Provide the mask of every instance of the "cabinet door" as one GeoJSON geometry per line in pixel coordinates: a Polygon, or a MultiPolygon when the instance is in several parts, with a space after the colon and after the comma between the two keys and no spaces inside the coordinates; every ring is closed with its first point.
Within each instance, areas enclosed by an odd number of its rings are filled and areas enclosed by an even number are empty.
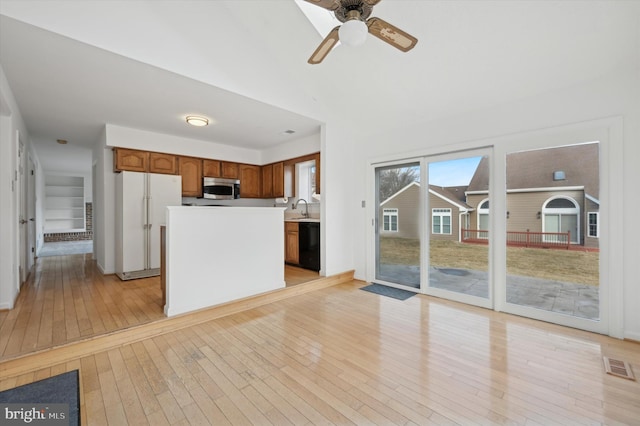
{"type": "Polygon", "coordinates": [[[238,179],[239,177],[239,167],[238,163],[228,162],[221,162],[221,175],[223,178],[238,179]]]}
{"type": "Polygon", "coordinates": [[[221,168],[221,161],[215,160],[203,159],[203,176],[208,177],[222,177],[220,172],[221,168]]]}
{"type": "Polygon", "coordinates": [[[244,164],[239,165],[240,179],[240,195],[244,198],[261,198],[261,167],[259,166],[244,164]]]}
{"type": "Polygon", "coordinates": [[[153,173],[168,174],[173,174],[173,175],[177,173],[177,157],[174,155],[151,152],[149,155],[149,172],[153,173]]]}
{"type": "Polygon", "coordinates": [[[315,154],[315,170],[316,190],[316,194],[321,194],[321,183],[320,185],[321,177],[321,158],[320,153],[316,153],[318,154],[315,154]]]}
{"type": "Polygon", "coordinates": [[[182,196],[198,197],[202,197],[202,159],[190,157],[179,157],[178,161],[179,173],[182,177],[182,196]]]}
{"type": "Polygon", "coordinates": [[[149,152],[122,148],[114,148],[114,172],[126,171],[147,172],[148,170],[148,166],[149,152]]]}
{"type": "Polygon", "coordinates": [[[268,165],[262,166],[262,198],[269,198],[273,197],[273,165],[268,165]]]}
{"type": "Polygon", "coordinates": [[[285,222],[285,262],[297,265],[299,262],[299,244],[298,223],[285,222]]]}
{"type": "Polygon", "coordinates": [[[284,167],[284,162],[273,163],[273,190],[272,197],[285,197],[284,167]]]}

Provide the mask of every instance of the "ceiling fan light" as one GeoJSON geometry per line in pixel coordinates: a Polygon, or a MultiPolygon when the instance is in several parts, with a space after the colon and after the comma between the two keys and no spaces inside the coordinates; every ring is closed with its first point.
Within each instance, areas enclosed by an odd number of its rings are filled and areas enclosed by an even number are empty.
{"type": "Polygon", "coordinates": [[[368,33],[368,29],[367,25],[363,22],[356,19],[352,19],[342,24],[339,29],[339,38],[340,42],[348,46],[353,47],[361,46],[365,42],[368,33]]]}
{"type": "Polygon", "coordinates": [[[186,122],[191,125],[200,127],[209,125],[209,120],[203,117],[195,116],[187,116],[186,118],[186,122]]]}

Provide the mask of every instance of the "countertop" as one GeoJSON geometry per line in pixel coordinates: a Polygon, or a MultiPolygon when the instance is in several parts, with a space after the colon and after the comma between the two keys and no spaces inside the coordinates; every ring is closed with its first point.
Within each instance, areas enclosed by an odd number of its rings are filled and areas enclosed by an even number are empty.
{"type": "Polygon", "coordinates": [[[315,218],[295,217],[288,217],[290,218],[285,217],[285,222],[311,222],[320,223],[320,219],[319,218],[315,218]]]}

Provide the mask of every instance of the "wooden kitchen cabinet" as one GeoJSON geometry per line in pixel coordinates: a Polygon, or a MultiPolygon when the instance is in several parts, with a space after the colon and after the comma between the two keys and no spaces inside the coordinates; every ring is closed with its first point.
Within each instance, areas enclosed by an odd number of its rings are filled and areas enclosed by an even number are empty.
{"type": "Polygon", "coordinates": [[[123,171],[148,172],[149,152],[123,148],[114,148],[114,171],[117,172],[123,171]]]}
{"type": "Polygon", "coordinates": [[[240,196],[243,198],[261,198],[261,168],[260,166],[245,164],[239,164],[240,188],[240,196]]]}
{"type": "Polygon", "coordinates": [[[221,161],[217,160],[213,160],[205,159],[203,161],[203,169],[202,173],[204,177],[221,177],[220,166],[221,161]]]}
{"type": "Polygon", "coordinates": [[[314,157],[315,157],[315,176],[316,194],[321,194],[321,183],[320,185],[321,178],[320,180],[321,174],[321,162],[320,153],[316,153],[314,157]]]}
{"type": "Polygon", "coordinates": [[[285,193],[284,170],[284,162],[273,163],[273,197],[284,197],[285,193]]]}
{"type": "Polygon", "coordinates": [[[277,163],[269,164],[262,167],[262,198],[270,198],[285,197],[285,185],[284,162],[279,162],[277,163]]]}
{"type": "Polygon", "coordinates": [[[262,181],[262,198],[274,198],[273,192],[274,194],[273,181],[273,165],[269,164],[261,167],[262,181]]]}
{"type": "Polygon", "coordinates": [[[295,265],[298,265],[299,261],[299,242],[298,238],[299,236],[298,223],[294,222],[285,222],[285,262],[295,265]]]}
{"type": "Polygon", "coordinates": [[[149,172],[153,173],[168,174],[177,174],[178,168],[177,163],[178,163],[176,155],[162,153],[150,152],[149,155],[149,172]]]}
{"type": "Polygon", "coordinates": [[[228,162],[222,161],[220,165],[221,177],[225,178],[234,179],[239,179],[239,163],[228,162]]]}
{"type": "Polygon", "coordinates": [[[202,197],[202,159],[191,157],[178,157],[178,165],[179,173],[182,178],[182,196],[189,197],[202,197]]]}
{"type": "Polygon", "coordinates": [[[203,176],[208,177],[218,177],[232,179],[239,179],[239,164],[232,162],[228,162],[217,160],[203,159],[203,176]]]}

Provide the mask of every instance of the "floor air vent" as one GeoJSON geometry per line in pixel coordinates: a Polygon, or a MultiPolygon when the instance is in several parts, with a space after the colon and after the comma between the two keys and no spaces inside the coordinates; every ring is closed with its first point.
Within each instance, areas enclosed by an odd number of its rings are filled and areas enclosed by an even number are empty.
{"type": "Polygon", "coordinates": [[[630,364],[628,362],[607,357],[603,357],[604,365],[606,373],[612,375],[630,380],[635,380],[630,364]]]}

